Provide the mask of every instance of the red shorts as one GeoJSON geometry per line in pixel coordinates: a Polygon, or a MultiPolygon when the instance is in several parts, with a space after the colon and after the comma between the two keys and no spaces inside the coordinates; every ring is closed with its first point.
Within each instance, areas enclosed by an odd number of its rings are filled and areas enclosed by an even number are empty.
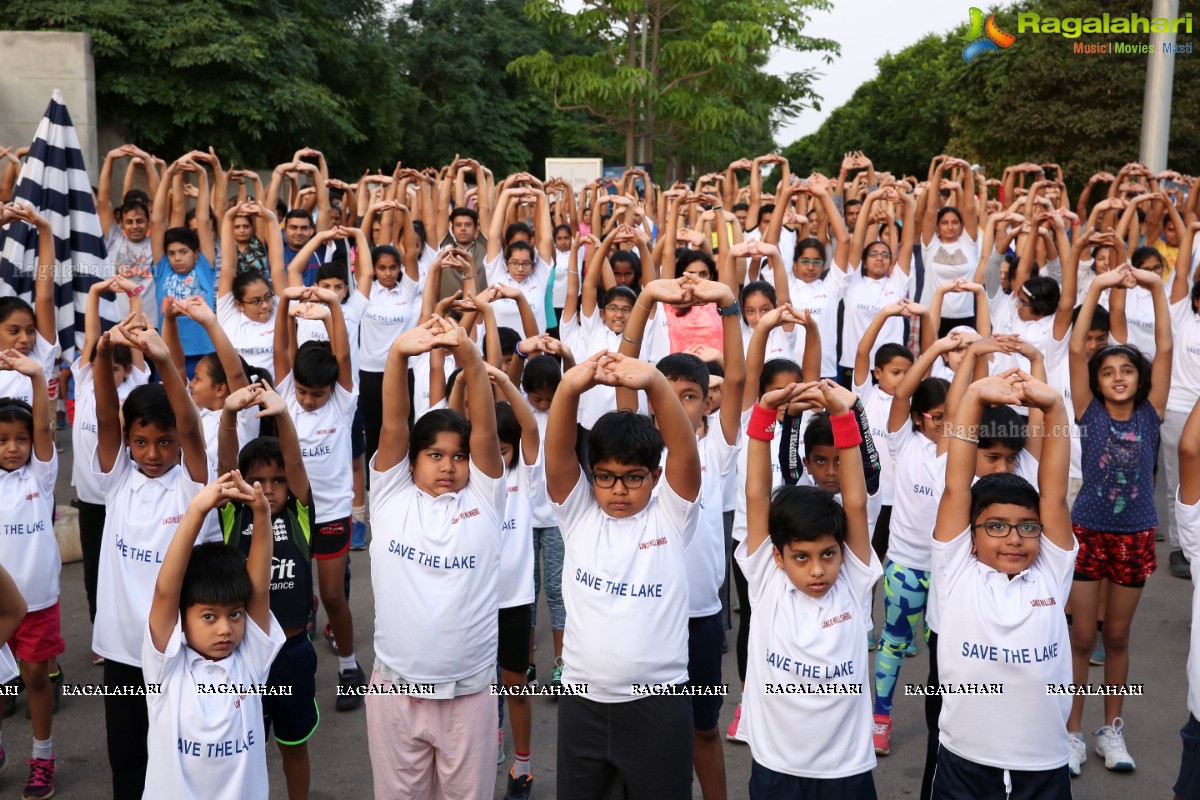
{"type": "Polygon", "coordinates": [[[1073,524],[1072,530],[1079,543],[1074,580],[1093,581],[1106,578],[1115,584],[1135,588],[1144,587],[1145,580],[1156,570],[1155,528],[1133,533],[1119,533],[1096,531],[1073,524]]]}
{"type": "Polygon", "coordinates": [[[24,618],[8,643],[11,651],[17,659],[32,663],[46,662],[65,651],[65,643],[61,636],[60,604],[56,602],[53,606],[28,613],[24,618]]]}
{"type": "Polygon", "coordinates": [[[318,560],[329,560],[343,555],[349,551],[351,535],[351,519],[349,517],[339,520],[317,524],[312,543],[313,557],[318,560]]]}

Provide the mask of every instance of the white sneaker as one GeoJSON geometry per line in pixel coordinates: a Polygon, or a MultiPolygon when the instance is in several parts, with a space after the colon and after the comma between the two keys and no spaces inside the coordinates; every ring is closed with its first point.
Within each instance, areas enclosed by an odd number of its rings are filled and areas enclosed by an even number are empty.
{"type": "Polygon", "coordinates": [[[1116,718],[1111,726],[1105,726],[1096,732],[1095,753],[1105,758],[1105,765],[1107,769],[1120,772],[1129,772],[1135,770],[1135,763],[1127,750],[1122,730],[1123,722],[1120,718],[1116,718]]]}
{"type": "Polygon", "coordinates": [[[1068,766],[1069,772],[1072,777],[1078,777],[1081,773],[1082,764],[1086,762],[1087,758],[1086,749],[1086,743],[1082,732],[1068,732],[1069,756],[1068,766]]]}

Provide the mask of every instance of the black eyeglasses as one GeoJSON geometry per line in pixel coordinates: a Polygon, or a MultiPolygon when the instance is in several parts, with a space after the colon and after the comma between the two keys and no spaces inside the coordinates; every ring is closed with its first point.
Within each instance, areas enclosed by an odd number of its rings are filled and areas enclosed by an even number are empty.
{"type": "Polygon", "coordinates": [[[618,478],[626,489],[633,490],[640,488],[649,476],[649,473],[634,473],[617,476],[612,474],[594,473],[592,477],[592,481],[595,486],[605,489],[613,488],[618,478]]]}
{"type": "Polygon", "coordinates": [[[999,538],[1006,538],[1012,530],[1015,530],[1020,538],[1037,538],[1042,535],[1044,528],[1041,523],[1026,522],[1014,524],[995,520],[991,520],[980,523],[976,523],[973,527],[982,529],[988,537],[999,538]]]}

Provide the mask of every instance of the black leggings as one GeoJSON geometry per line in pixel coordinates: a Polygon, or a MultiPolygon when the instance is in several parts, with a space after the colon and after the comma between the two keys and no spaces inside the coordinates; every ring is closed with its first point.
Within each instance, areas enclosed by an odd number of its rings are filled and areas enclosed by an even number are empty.
{"type": "Polygon", "coordinates": [[[365,457],[368,464],[378,448],[379,439],[382,422],[382,394],[384,373],[378,372],[359,371],[359,406],[363,416],[366,445],[365,457]]]}
{"type": "Polygon", "coordinates": [[[748,651],[748,638],[750,630],[751,614],[751,606],[747,580],[735,558],[732,567],[732,572],[740,609],[738,629],[736,643],[736,652],[739,680],[744,683],[747,669],[748,651]]]}
{"type": "Polygon", "coordinates": [[[96,597],[99,561],[102,544],[102,538],[106,515],[106,506],[77,500],[78,519],[83,562],[85,592],[88,604],[90,622],[94,623],[96,614],[96,597]]]}
{"type": "MultiPolygon", "coordinates": [[[[935,771],[939,746],[939,720],[942,703],[941,694],[934,692],[928,692],[925,697],[925,714],[928,734],[927,739],[927,750],[920,796],[920,800],[931,800],[932,784],[935,771]]],[[[927,685],[937,687],[939,683],[937,652],[938,634],[929,630],[929,672],[927,685]]]]}
{"type": "MultiPolygon", "coordinates": [[[[140,695],[108,696],[104,698],[106,734],[108,758],[112,774],[113,800],[141,800],[144,792],[148,759],[147,742],[149,727],[146,699],[140,695]]],[[[142,668],[116,662],[108,658],[103,667],[105,685],[109,687],[117,686],[145,688],[142,668]]]]}

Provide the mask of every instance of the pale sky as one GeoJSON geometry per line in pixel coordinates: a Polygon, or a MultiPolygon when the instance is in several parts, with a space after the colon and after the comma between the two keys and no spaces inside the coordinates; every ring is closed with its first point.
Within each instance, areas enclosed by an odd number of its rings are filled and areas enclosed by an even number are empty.
{"type": "Polygon", "coordinates": [[[857,87],[877,74],[875,60],[887,52],[896,53],[929,33],[941,34],[968,21],[968,9],[973,5],[988,10],[994,3],[1002,9],[1012,6],[1014,0],[993,0],[989,2],[965,0],[833,0],[833,8],[828,12],[815,12],[803,32],[807,35],[832,39],[840,44],[842,54],[830,65],[823,65],[818,54],[787,52],[777,53],[768,64],[771,71],[788,72],[815,66],[824,74],[815,82],[816,93],[821,96],[822,111],[807,110],[781,127],[774,138],[782,149],[799,138],[818,129],[830,112],[848,101],[857,87]]]}

